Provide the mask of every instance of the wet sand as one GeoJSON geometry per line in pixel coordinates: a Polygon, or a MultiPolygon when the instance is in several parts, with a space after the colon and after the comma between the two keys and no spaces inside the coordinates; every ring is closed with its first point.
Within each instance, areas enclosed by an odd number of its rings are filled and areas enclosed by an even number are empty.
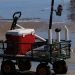
{"type": "MultiPolygon", "coordinates": [[[[48,24],[49,26],[48,22],[44,21],[39,22],[41,21],[35,22],[32,21],[28,22],[19,22],[17,23],[26,28],[33,28],[37,31],[35,32],[40,31],[40,32],[43,31],[48,31],[48,24]]],[[[67,74],[64,75],[75,75],[75,67],[74,69],[75,65],[75,49],[74,52],[72,54],[71,58],[67,60],[66,61],[69,69],[67,74]]],[[[10,22],[5,21],[1,21],[0,24],[0,40],[5,39],[5,34],[8,29],[10,29],[12,23],[10,22]]],[[[70,24],[69,22],[69,24],[59,23],[53,23],[53,24],[52,28],[55,29],[57,27],[61,28],[63,30],[64,29],[64,25],[67,25],[71,33],[75,33],[75,27],[74,23],[70,24]]],[[[17,74],[15,75],[36,75],[36,70],[35,66],[32,66],[31,70],[27,72],[23,73],[17,72],[17,74]]],[[[52,75],[55,75],[53,72],[52,75]]],[[[1,71],[0,74],[1,75],[1,71]]],[[[1,63],[1,62],[0,61],[0,63],[1,63]]]]}
{"type": "MultiPolygon", "coordinates": [[[[39,21],[27,21],[23,22],[25,21],[22,22],[18,22],[18,24],[19,24],[25,28],[34,28],[36,33],[37,32],[39,32],[37,31],[44,32],[42,31],[47,32],[48,31],[49,23],[50,22],[45,21],[41,21],[37,20],[39,21]]],[[[0,21],[0,39],[5,39],[5,35],[6,31],[10,29],[12,24],[12,21],[0,21]]],[[[53,22],[52,27],[52,29],[59,28],[61,28],[62,31],[64,29],[64,25],[67,25],[68,29],[69,27],[70,32],[74,33],[75,31],[75,23],[66,23],[66,24],[62,22],[53,22]]]]}

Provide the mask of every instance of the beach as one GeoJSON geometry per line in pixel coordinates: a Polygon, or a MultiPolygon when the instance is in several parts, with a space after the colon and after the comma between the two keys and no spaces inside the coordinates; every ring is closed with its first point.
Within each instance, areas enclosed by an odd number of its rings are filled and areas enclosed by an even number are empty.
{"type": "MultiPolygon", "coordinates": [[[[49,21],[48,21],[50,17],[50,16],[51,0],[40,0],[42,1],[38,0],[10,0],[12,1],[8,0],[1,0],[0,3],[0,40],[4,40],[4,41],[6,40],[6,36],[5,36],[7,31],[10,29],[13,21],[12,19],[12,15],[15,13],[13,12],[20,11],[22,12],[22,15],[19,21],[18,20],[18,24],[24,27],[25,28],[30,28],[35,29],[35,33],[40,36],[44,38],[44,39],[48,39],[48,35],[49,21]]],[[[61,35],[60,33],[61,37],[60,36],[61,40],[64,39],[65,39],[64,30],[65,32],[65,24],[68,27],[69,31],[69,38],[71,41],[71,58],[66,60],[65,60],[67,64],[68,68],[68,70],[67,74],[64,75],[75,75],[75,4],[74,0],[55,0],[54,7],[55,12],[59,3],[60,4],[63,6],[63,11],[61,17],[60,16],[56,16],[56,14],[54,11],[53,19],[52,30],[53,34],[52,35],[53,39],[56,39],[56,35],[55,30],[56,28],[60,28],[61,30],[61,35]]],[[[38,62],[33,62],[32,60],[32,66],[30,70],[31,71],[23,72],[19,72],[18,69],[16,75],[36,75],[36,69],[38,62]]],[[[0,66],[2,62],[1,63],[2,59],[1,57],[0,60],[0,66]]],[[[57,74],[53,74],[55,73],[51,70],[52,71],[52,75],[56,75],[57,74]]],[[[2,75],[1,73],[0,71],[0,75],[2,75]]],[[[18,28],[17,26],[16,28],[18,28]]],[[[1,54],[1,50],[0,52],[1,54]]],[[[0,67],[1,69],[1,65],[0,67]]]]}
{"type": "MultiPolygon", "coordinates": [[[[35,29],[35,33],[36,33],[42,37],[44,38],[48,38],[48,32],[47,34],[48,30],[49,23],[46,21],[34,20],[36,21],[31,20],[29,21],[24,21],[20,22],[19,20],[18,24],[19,24],[25,28],[30,28],[35,29]]],[[[64,31],[64,27],[66,24],[69,30],[71,36],[72,35],[71,37],[70,35],[70,37],[73,42],[72,44],[74,44],[75,43],[74,40],[75,42],[74,38],[75,32],[75,28],[74,23],[71,23],[67,24],[59,22],[60,23],[56,22],[53,22],[52,28],[54,32],[55,28],[61,28],[62,31],[64,31]]],[[[67,74],[64,75],[75,75],[75,49],[73,45],[72,47],[73,51],[71,53],[71,58],[66,60],[67,66],[68,66],[68,70],[67,74]]],[[[10,28],[12,24],[12,21],[1,21],[0,24],[0,40],[5,40],[5,35],[6,33],[10,28]]],[[[32,62],[32,67],[30,71],[22,73],[18,72],[16,73],[19,75],[19,74],[32,75],[36,75],[36,67],[38,67],[33,64],[38,64],[36,62],[32,62]]],[[[55,75],[53,72],[52,75],[55,75]]],[[[1,64],[1,60],[0,62],[1,64]]]]}

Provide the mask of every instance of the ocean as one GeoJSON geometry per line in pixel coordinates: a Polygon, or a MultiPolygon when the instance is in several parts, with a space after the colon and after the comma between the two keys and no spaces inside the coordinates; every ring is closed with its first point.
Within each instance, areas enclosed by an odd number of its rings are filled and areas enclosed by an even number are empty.
{"type": "MultiPolygon", "coordinates": [[[[36,19],[47,20],[48,21],[50,17],[50,12],[51,6],[50,8],[51,4],[51,0],[0,0],[0,17],[3,19],[12,19],[12,14],[17,11],[21,11],[22,13],[22,14],[21,18],[24,19],[30,20],[31,19],[36,19]]],[[[70,0],[54,0],[54,10],[56,10],[59,3],[60,4],[64,7],[63,8],[62,16],[59,17],[58,15],[57,17],[54,11],[53,15],[54,13],[53,17],[53,21],[58,22],[56,21],[60,22],[58,21],[63,22],[68,22],[71,20],[69,19],[68,18],[70,12],[69,9],[70,11],[69,7],[72,6],[70,4],[70,0]]]]}

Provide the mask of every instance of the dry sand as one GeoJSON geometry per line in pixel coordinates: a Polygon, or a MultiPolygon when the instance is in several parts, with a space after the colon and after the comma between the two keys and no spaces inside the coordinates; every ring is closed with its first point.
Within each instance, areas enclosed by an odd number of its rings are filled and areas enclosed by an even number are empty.
{"type": "MultiPolygon", "coordinates": [[[[39,31],[41,32],[42,31],[46,31],[47,32],[48,31],[49,23],[45,21],[27,21],[23,22],[19,22],[17,23],[26,28],[33,28],[37,31],[35,32],[39,31]]],[[[9,30],[12,24],[12,21],[0,21],[0,39],[3,39],[5,36],[6,30],[7,32],[8,28],[9,30]]],[[[60,22],[58,23],[59,22],[54,22],[52,26],[53,29],[57,28],[57,27],[62,29],[63,30],[64,29],[64,25],[67,25],[70,31],[70,32],[74,33],[72,32],[75,32],[75,28],[74,23],[65,24],[60,22]]]]}
{"type": "MultiPolygon", "coordinates": [[[[36,31],[48,31],[48,26],[49,25],[48,22],[42,21],[41,22],[39,21],[39,22],[33,22],[33,21],[30,21],[30,22],[18,22],[18,24],[20,24],[22,26],[26,28],[34,28],[36,31]]],[[[11,22],[3,21],[0,22],[0,40],[5,39],[5,34],[7,30],[10,29],[12,23],[11,22]]],[[[75,68],[74,68],[75,67],[75,51],[72,53],[72,57],[70,59],[66,60],[69,68],[69,70],[68,73],[66,75],[75,75],[75,68]],[[74,65],[72,69],[72,66],[71,66],[73,64],[74,65]]],[[[53,23],[53,26],[52,26],[53,29],[55,29],[56,27],[59,27],[59,28],[64,29],[64,26],[65,24],[64,23],[53,23]]],[[[71,24],[71,23],[68,24],[67,25],[71,33],[75,33],[75,27],[73,23],[71,24]]],[[[35,67],[32,67],[32,68],[30,72],[27,73],[27,74],[24,75],[35,75],[35,72],[34,72],[36,68],[35,67]],[[33,71],[31,72],[31,71],[33,71]]],[[[52,75],[55,75],[55,74],[52,74],[52,75]]],[[[0,74],[1,75],[1,74],[0,74]]]]}

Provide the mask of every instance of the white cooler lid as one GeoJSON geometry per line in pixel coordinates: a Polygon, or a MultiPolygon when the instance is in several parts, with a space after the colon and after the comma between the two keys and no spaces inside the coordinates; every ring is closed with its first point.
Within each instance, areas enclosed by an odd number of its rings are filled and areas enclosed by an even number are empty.
{"type": "Polygon", "coordinates": [[[8,30],[6,33],[6,34],[11,35],[17,35],[21,36],[21,35],[34,34],[35,32],[35,30],[33,29],[16,29],[12,30],[8,30]]]}

